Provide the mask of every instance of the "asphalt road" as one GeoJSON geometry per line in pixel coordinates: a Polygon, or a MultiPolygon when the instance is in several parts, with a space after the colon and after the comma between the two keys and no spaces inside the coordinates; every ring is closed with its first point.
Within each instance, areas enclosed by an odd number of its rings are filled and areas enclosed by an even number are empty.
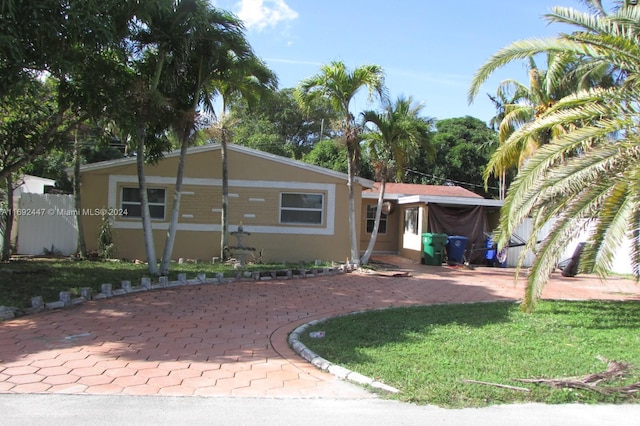
{"type": "Polygon", "coordinates": [[[377,399],[340,400],[329,399],[261,398],[124,396],[13,394],[2,394],[0,398],[0,422],[4,425],[38,425],[49,424],[69,426],[130,425],[267,425],[303,425],[307,426],[344,425],[356,426],[361,425],[473,425],[568,426],[611,425],[622,426],[639,424],[640,405],[549,405],[535,404],[494,406],[486,408],[453,410],[430,406],[421,406],[377,399]]]}

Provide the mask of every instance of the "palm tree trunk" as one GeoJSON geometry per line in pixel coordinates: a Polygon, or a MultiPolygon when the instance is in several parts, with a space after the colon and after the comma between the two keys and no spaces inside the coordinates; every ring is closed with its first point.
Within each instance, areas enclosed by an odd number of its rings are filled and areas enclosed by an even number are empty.
{"type": "Polygon", "coordinates": [[[181,199],[181,190],[183,181],[184,169],[186,158],[188,143],[188,132],[183,132],[181,147],[178,163],[176,178],[176,183],[174,189],[173,205],[170,222],[160,267],[160,275],[167,275],[168,273],[174,245],[181,199]]]}
{"type": "MultiPolygon", "coordinates": [[[[189,113],[189,118],[182,125],[182,131],[180,132],[181,146],[176,177],[176,183],[174,189],[174,194],[172,211],[160,268],[160,272],[163,276],[168,274],[177,230],[177,225],[181,199],[181,192],[188,145],[189,145],[190,131],[194,124],[195,120],[199,96],[194,96],[194,102],[189,113]]],[[[196,87],[201,88],[201,78],[199,78],[196,87]]]]}
{"type": "Polygon", "coordinates": [[[221,254],[221,260],[225,260],[226,256],[226,250],[228,246],[228,231],[229,227],[228,218],[228,167],[227,148],[226,131],[222,128],[221,140],[222,184],[222,195],[221,218],[221,238],[220,242],[221,254]]]}
{"type": "MultiPolygon", "coordinates": [[[[76,130],[74,142],[74,205],[76,212],[82,212],[81,195],[80,158],[80,148],[76,130]]],[[[85,243],[83,225],[80,214],[76,214],[76,224],[78,233],[77,244],[78,244],[77,251],[80,259],[85,259],[87,256],[86,241],[85,243]]],[[[110,208],[114,206],[106,206],[110,208]]]]}
{"type": "Polygon", "coordinates": [[[349,230],[351,249],[351,261],[357,264],[360,260],[356,226],[356,216],[354,187],[355,161],[355,152],[352,152],[349,142],[347,146],[348,154],[348,195],[349,201],[348,205],[349,211],[349,230]]]}
{"type": "Polygon", "coordinates": [[[148,264],[148,268],[150,275],[158,276],[158,269],[151,219],[150,215],[145,173],[144,170],[144,129],[138,130],[137,151],[136,161],[141,205],[141,217],[148,264]]]}
{"type": "MultiPolygon", "coordinates": [[[[147,123],[143,123],[138,129],[137,136],[136,160],[140,194],[141,210],[141,216],[149,273],[155,276],[159,275],[152,225],[149,208],[148,197],[146,185],[146,178],[144,170],[144,156],[145,127],[147,123]]],[[[165,53],[161,51],[158,56],[158,60],[153,78],[148,91],[152,93],[157,89],[165,60],[165,53]]]]}
{"type": "Polygon", "coordinates": [[[381,181],[381,186],[379,195],[377,203],[377,208],[374,223],[374,227],[372,231],[368,246],[366,250],[361,259],[361,264],[366,264],[368,263],[374,248],[376,241],[378,235],[381,218],[382,208],[384,200],[384,196],[386,187],[386,179],[383,178],[381,181]]]}

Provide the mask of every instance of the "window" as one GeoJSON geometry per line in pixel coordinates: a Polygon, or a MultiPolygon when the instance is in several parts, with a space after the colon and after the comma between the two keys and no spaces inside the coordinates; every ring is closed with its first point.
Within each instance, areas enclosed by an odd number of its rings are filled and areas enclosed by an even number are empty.
{"type": "Polygon", "coordinates": [[[323,213],[324,195],[318,194],[282,193],[280,204],[280,223],[287,223],[312,224],[320,225],[323,221],[323,213]]]}
{"type": "MultiPolygon", "coordinates": [[[[122,187],[121,208],[127,211],[126,217],[135,218],[141,217],[141,204],[139,188],[122,187]]],[[[165,189],[155,188],[148,188],[147,191],[150,215],[152,219],[165,219],[165,189]]]]}
{"type": "MultiPolygon", "coordinates": [[[[376,211],[377,211],[377,205],[368,205],[366,213],[366,233],[372,233],[374,228],[376,211]]],[[[387,214],[381,213],[379,228],[378,232],[381,234],[386,234],[387,220],[387,214]]]]}
{"type": "Polygon", "coordinates": [[[405,210],[404,233],[418,235],[418,220],[419,216],[417,206],[412,208],[408,208],[405,210]]]}

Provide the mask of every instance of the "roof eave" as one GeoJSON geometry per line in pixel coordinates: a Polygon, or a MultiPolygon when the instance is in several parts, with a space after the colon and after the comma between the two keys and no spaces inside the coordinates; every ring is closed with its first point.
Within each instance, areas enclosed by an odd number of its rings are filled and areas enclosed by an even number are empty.
{"type": "Polygon", "coordinates": [[[399,198],[398,201],[399,204],[422,203],[431,203],[444,204],[468,206],[477,206],[500,207],[504,204],[504,200],[487,199],[483,198],[469,197],[441,196],[422,195],[416,195],[399,198]]]}
{"type": "MultiPolygon", "coordinates": [[[[501,207],[505,202],[501,200],[487,199],[480,197],[439,196],[435,195],[415,195],[393,194],[385,194],[384,199],[396,201],[400,204],[425,203],[425,204],[432,203],[469,206],[478,206],[501,207]]],[[[379,194],[380,193],[367,192],[362,195],[362,199],[377,199],[379,194]]]]}
{"type": "MultiPolygon", "coordinates": [[[[276,162],[313,171],[336,178],[348,180],[348,175],[343,173],[324,168],[319,166],[261,151],[239,145],[229,144],[227,148],[231,151],[240,152],[276,162]]],[[[121,159],[104,161],[97,163],[88,164],[81,166],[81,172],[92,171],[133,164],[136,162],[136,157],[129,157],[121,159]]],[[[201,146],[188,148],[188,154],[217,150],[221,148],[221,144],[209,144],[201,146]]],[[[356,177],[354,181],[365,188],[372,188],[376,182],[372,180],[356,177]]],[[[180,150],[175,150],[165,154],[163,158],[172,158],[180,155],[180,150]]]]}

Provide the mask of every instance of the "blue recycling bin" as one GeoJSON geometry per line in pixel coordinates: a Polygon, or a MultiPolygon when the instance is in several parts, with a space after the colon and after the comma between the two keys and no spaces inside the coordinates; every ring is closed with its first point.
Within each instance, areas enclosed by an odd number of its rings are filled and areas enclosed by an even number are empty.
{"type": "Polygon", "coordinates": [[[487,248],[485,256],[486,262],[488,266],[494,266],[496,262],[496,248],[494,245],[493,240],[491,236],[489,236],[486,240],[486,248],[487,248]]]}
{"type": "Polygon", "coordinates": [[[447,249],[448,263],[453,264],[459,264],[463,263],[464,259],[464,254],[468,240],[468,238],[463,236],[448,236],[447,249]]]}
{"type": "Polygon", "coordinates": [[[507,263],[507,250],[506,248],[498,252],[495,244],[493,241],[492,237],[487,237],[486,243],[487,251],[485,256],[486,262],[488,266],[498,266],[506,269],[507,263]]]}

